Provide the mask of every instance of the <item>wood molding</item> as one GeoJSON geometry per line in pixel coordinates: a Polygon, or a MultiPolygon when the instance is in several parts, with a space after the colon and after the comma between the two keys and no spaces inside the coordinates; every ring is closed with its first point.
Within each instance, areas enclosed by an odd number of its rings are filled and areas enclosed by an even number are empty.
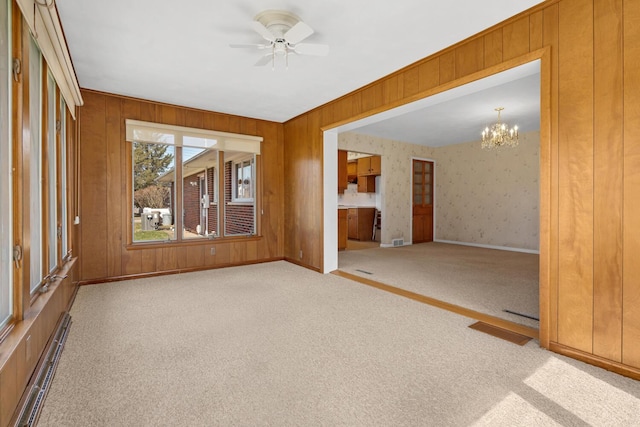
{"type": "Polygon", "coordinates": [[[551,342],[549,348],[552,351],[581,361],[637,380],[640,380],[640,369],[591,354],[560,344],[556,342],[551,342]]]}
{"type": "Polygon", "coordinates": [[[539,339],[539,330],[479,312],[423,295],[379,282],[339,270],[334,270],[331,274],[351,280],[388,292],[455,313],[467,317],[481,321],[490,325],[494,326],[532,338],[539,339]]]}
{"type": "Polygon", "coordinates": [[[289,257],[284,257],[284,260],[291,263],[319,273],[322,271],[318,268],[313,267],[306,264],[302,262],[289,257]]]}
{"type": "Polygon", "coordinates": [[[81,286],[123,281],[136,279],[157,277],[161,276],[186,273],[201,271],[212,270],[222,268],[243,266],[271,262],[286,260],[282,257],[275,257],[273,258],[263,259],[238,263],[233,263],[221,264],[213,266],[193,267],[168,270],[145,273],[141,273],[94,279],[84,280],[79,281],[77,285],[81,286]]]}
{"type": "MultiPolygon", "coordinates": [[[[544,58],[546,53],[549,51],[549,47],[538,49],[514,58],[499,63],[495,65],[441,84],[429,89],[421,91],[415,94],[370,110],[364,111],[350,118],[327,124],[321,127],[321,131],[325,131],[387,111],[455,88],[490,76],[533,61],[544,58]]],[[[317,108],[327,107],[325,105],[317,108]]]]}

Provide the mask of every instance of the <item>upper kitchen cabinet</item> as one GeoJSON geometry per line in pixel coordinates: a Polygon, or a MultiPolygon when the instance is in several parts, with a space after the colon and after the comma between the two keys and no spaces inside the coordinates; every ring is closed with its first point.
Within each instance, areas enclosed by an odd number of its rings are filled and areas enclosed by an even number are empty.
{"type": "Polygon", "coordinates": [[[357,182],[357,160],[352,160],[354,161],[348,161],[347,166],[347,179],[349,183],[353,183],[357,182]]]}
{"type": "Polygon", "coordinates": [[[343,193],[347,188],[348,181],[347,174],[347,159],[348,155],[347,151],[342,150],[338,150],[338,193],[343,193]]]}
{"type": "Polygon", "coordinates": [[[362,157],[357,160],[357,172],[358,176],[367,176],[372,175],[374,176],[381,175],[381,156],[374,155],[376,156],[362,157]]]}

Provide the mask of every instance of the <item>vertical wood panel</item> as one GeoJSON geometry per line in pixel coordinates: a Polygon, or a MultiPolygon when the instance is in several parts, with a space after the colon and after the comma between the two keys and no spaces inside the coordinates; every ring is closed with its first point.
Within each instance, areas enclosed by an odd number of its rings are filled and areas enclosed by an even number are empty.
{"type": "Polygon", "coordinates": [[[489,67],[498,64],[503,61],[503,33],[502,28],[498,28],[483,37],[484,43],[484,63],[485,67],[489,67]]]}
{"type": "Polygon", "coordinates": [[[128,250],[125,248],[123,248],[121,258],[123,275],[127,275],[140,274],[142,271],[142,259],[140,250],[128,250]]]}
{"type": "Polygon", "coordinates": [[[531,15],[529,21],[529,26],[530,30],[529,39],[530,50],[533,51],[543,47],[543,17],[544,11],[540,11],[531,15]]]}
{"type": "Polygon", "coordinates": [[[215,260],[217,266],[222,266],[229,265],[231,262],[230,247],[230,243],[224,243],[216,245],[216,253],[215,260]]]}
{"type": "Polygon", "coordinates": [[[375,109],[383,104],[383,84],[377,84],[367,88],[362,91],[362,107],[364,112],[369,111],[375,109]]]}
{"type": "Polygon", "coordinates": [[[593,10],[584,6],[583,0],[566,0],[559,4],[559,70],[560,74],[559,99],[559,180],[560,192],[559,217],[560,245],[562,249],[559,254],[558,339],[560,343],[591,354],[593,347],[593,143],[593,10]]]}
{"type": "Polygon", "coordinates": [[[4,426],[8,426],[12,415],[18,403],[18,400],[22,391],[18,388],[17,379],[17,360],[16,353],[13,353],[8,359],[0,374],[0,425],[4,426]]]}
{"type": "Polygon", "coordinates": [[[455,64],[455,52],[453,50],[443,54],[439,58],[439,84],[447,83],[455,79],[456,75],[455,64]]]}
{"type": "Polygon", "coordinates": [[[419,90],[423,91],[431,89],[435,87],[439,84],[440,80],[440,61],[438,57],[420,64],[418,67],[419,71],[419,90]]]}
{"type": "Polygon", "coordinates": [[[393,76],[384,80],[382,89],[383,93],[383,104],[387,104],[392,103],[396,101],[402,97],[402,93],[401,86],[398,76],[393,76]]]}
{"type": "Polygon", "coordinates": [[[418,93],[420,89],[420,72],[418,67],[413,67],[406,70],[403,74],[403,97],[409,97],[418,93]]]}
{"type": "Polygon", "coordinates": [[[127,203],[121,196],[127,192],[123,176],[122,163],[123,151],[122,137],[124,133],[121,127],[121,103],[119,99],[108,97],[106,101],[106,145],[107,155],[106,159],[107,169],[107,201],[104,211],[103,221],[108,235],[106,256],[107,262],[107,276],[119,276],[122,272],[121,257],[123,234],[123,223],[122,206],[127,203]]]}
{"type": "Polygon", "coordinates": [[[511,59],[528,53],[530,48],[529,43],[529,36],[530,32],[529,17],[526,16],[504,26],[503,31],[503,60],[511,59]]]}
{"type": "Polygon", "coordinates": [[[165,247],[157,251],[156,256],[157,254],[156,264],[159,271],[174,270],[178,268],[177,259],[177,248],[173,247],[165,247]]]}
{"type": "Polygon", "coordinates": [[[595,165],[594,194],[594,294],[594,354],[616,361],[621,362],[622,326],[622,203],[623,189],[622,185],[623,163],[623,96],[622,11],[622,0],[601,0],[594,3],[594,70],[595,74],[594,95],[594,161],[595,165]]]}
{"type": "Polygon", "coordinates": [[[186,266],[191,268],[193,267],[197,267],[205,265],[204,256],[204,246],[199,245],[197,246],[189,246],[186,248],[187,256],[187,262],[186,266]]]}
{"type": "Polygon", "coordinates": [[[203,122],[204,124],[204,113],[200,111],[190,111],[185,118],[185,126],[190,127],[202,129],[204,127],[203,122]]]}
{"type": "Polygon", "coordinates": [[[303,242],[303,261],[311,260],[310,264],[317,268],[321,268],[323,261],[323,239],[321,234],[313,230],[323,230],[323,185],[315,185],[311,177],[318,176],[323,177],[323,142],[322,135],[320,131],[321,115],[317,110],[309,114],[307,124],[307,131],[310,135],[310,156],[307,173],[310,173],[310,178],[307,182],[308,188],[308,194],[315,202],[317,209],[307,211],[306,220],[309,228],[306,227],[303,242]]]}
{"type": "Polygon", "coordinates": [[[141,273],[147,273],[151,272],[158,271],[156,264],[156,251],[161,251],[161,249],[147,249],[139,251],[141,252],[140,258],[141,266],[141,273]]]}
{"type": "MultiPolygon", "coordinates": [[[[558,222],[559,184],[558,173],[559,169],[558,146],[558,78],[559,74],[558,57],[558,5],[556,4],[545,9],[543,19],[544,23],[543,40],[544,45],[550,46],[550,71],[551,87],[549,111],[550,125],[550,151],[549,155],[550,165],[549,187],[551,192],[548,196],[550,201],[549,210],[550,214],[548,255],[540,257],[541,263],[540,268],[541,272],[548,271],[548,323],[549,341],[558,342],[558,255],[559,241],[558,232],[559,226],[558,222]],[[550,262],[547,267],[543,262],[550,262]]],[[[541,301],[541,309],[545,302],[541,301]]],[[[544,178],[541,176],[541,185],[544,178]]],[[[541,318],[541,329],[543,324],[541,318]]]]}
{"type": "Polygon", "coordinates": [[[106,257],[104,256],[107,252],[107,229],[104,225],[103,216],[107,201],[107,182],[105,178],[107,174],[106,155],[106,138],[105,125],[106,101],[103,95],[92,94],[84,99],[85,105],[82,110],[82,121],[80,141],[80,165],[81,217],[81,243],[83,254],[80,258],[83,276],[88,279],[105,277],[107,273],[106,257]],[[86,256],[89,254],[99,254],[100,256],[86,256]]]}
{"type": "Polygon", "coordinates": [[[640,24],[640,2],[633,0],[624,0],[623,6],[624,14],[624,178],[624,232],[623,319],[622,355],[624,364],[640,367],[640,264],[637,259],[640,252],[640,184],[640,61],[640,24]]]}
{"type": "Polygon", "coordinates": [[[484,38],[476,38],[455,49],[455,53],[456,65],[455,64],[456,77],[459,78],[483,69],[484,65],[484,38]]]}

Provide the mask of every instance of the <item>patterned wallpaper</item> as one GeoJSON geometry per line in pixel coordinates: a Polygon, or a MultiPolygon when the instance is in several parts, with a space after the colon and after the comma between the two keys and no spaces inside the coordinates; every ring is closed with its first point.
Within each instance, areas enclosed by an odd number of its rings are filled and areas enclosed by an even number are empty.
{"type": "Polygon", "coordinates": [[[535,250],[539,250],[539,131],[521,134],[518,147],[493,151],[481,150],[479,141],[434,148],[353,133],[339,134],[338,147],[342,149],[382,155],[381,198],[383,228],[380,243],[390,244],[393,238],[403,238],[408,244],[411,234],[411,180],[410,161],[412,157],[436,160],[436,182],[436,239],[535,250]]]}
{"type": "Polygon", "coordinates": [[[433,159],[433,148],[354,133],[339,133],[338,149],[357,151],[365,153],[381,155],[381,175],[380,184],[382,220],[381,244],[390,244],[393,238],[402,238],[408,243],[411,235],[411,224],[410,220],[412,208],[411,203],[411,158],[416,157],[428,159],[433,159]]]}
{"type": "Polygon", "coordinates": [[[539,131],[520,134],[520,141],[517,147],[494,150],[481,150],[480,141],[437,148],[434,156],[436,160],[436,239],[535,250],[539,250],[539,131]]]}

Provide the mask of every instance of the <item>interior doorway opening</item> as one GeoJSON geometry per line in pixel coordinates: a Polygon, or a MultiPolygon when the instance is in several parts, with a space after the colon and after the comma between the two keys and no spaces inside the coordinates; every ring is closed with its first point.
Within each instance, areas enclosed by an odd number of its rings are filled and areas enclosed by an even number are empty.
{"type": "MultiPolygon", "coordinates": [[[[374,117],[369,117],[360,121],[351,123],[334,128],[325,130],[325,141],[327,141],[327,137],[334,140],[334,146],[336,150],[344,146],[338,144],[338,140],[344,132],[358,132],[358,130],[368,125],[390,117],[399,116],[411,111],[415,111],[423,107],[416,105],[412,106],[404,105],[393,110],[382,113],[374,117]]],[[[335,173],[330,176],[325,175],[325,236],[337,233],[337,229],[331,224],[330,215],[331,211],[335,212],[331,205],[335,198],[335,173]]],[[[475,91],[466,84],[444,92],[442,92],[421,100],[426,105],[433,105],[444,102],[449,99],[457,98],[462,96],[466,93],[472,93],[475,91]],[[434,97],[443,97],[439,102],[433,99],[434,97]],[[458,94],[450,93],[458,91],[458,94]]],[[[324,270],[325,274],[338,268],[338,254],[335,246],[327,247],[325,245],[324,270]]],[[[498,74],[492,74],[486,71],[486,75],[475,80],[474,83],[480,85],[479,87],[490,87],[497,86],[498,74]]],[[[535,73],[539,82],[543,80],[541,76],[541,64],[542,60],[539,58],[529,63],[522,61],[523,68],[530,67],[535,67],[535,73]]],[[[543,98],[549,94],[545,95],[545,90],[539,90],[537,113],[538,112],[538,122],[547,126],[549,118],[540,116],[540,104],[546,102],[543,98]]],[[[540,137],[539,146],[544,146],[548,144],[548,132],[544,132],[540,131],[540,137]]],[[[495,249],[512,249],[518,251],[524,248],[493,247],[493,245],[477,244],[476,246],[495,249]]],[[[538,254],[540,248],[539,246],[533,249],[529,248],[525,248],[521,252],[538,254]]],[[[325,164],[332,162],[331,157],[335,158],[335,151],[329,151],[329,156],[325,158],[325,164]]],[[[409,238],[414,233],[412,221],[408,221],[409,226],[412,229],[404,235],[409,238]]],[[[434,240],[438,242],[438,228],[434,227],[434,240]]],[[[513,69],[507,70],[506,73],[515,72],[517,74],[519,66],[517,66],[513,69]]],[[[434,223],[438,214],[437,210],[434,206],[433,216],[434,223]]],[[[542,170],[548,165],[548,159],[541,160],[541,164],[544,163],[542,170]]],[[[539,241],[543,241],[549,236],[538,236],[539,241]]],[[[325,155],[329,146],[325,143],[325,155]]],[[[543,220],[542,218],[537,218],[536,224],[543,220]]],[[[464,245],[472,242],[456,242],[464,245]]],[[[540,286],[549,286],[545,283],[540,283],[540,286]]],[[[405,239],[406,243],[413,240],[405,239]]],[[[501,72],[505,69],[497,69],[501,72]]],[[[544,214],[540,209],[540,215],[544,214]]],[[[543,170],[544,174],[549,171],[543,170]]],[[[478,125],[478,130],[482,127],[478,125]]],[[[436,191],[434,187],[434,196],[436,191]]],[[[545,188],[540,190],[544,192],[545,188]]],[[[388,239],[393,236],[387,236],[388,239]]],[[[542,313],[544,310],[538,310],[542,313]]],[[[542,273],[540,276],[545,277],[542,273]]],[[[540,288],[537,293],[541,292],[540,288]]],[[[474,90],[482,90],[477,88],[474,90]]],[[[413,212],[410,208],[409,212],[413,212]]]]}

